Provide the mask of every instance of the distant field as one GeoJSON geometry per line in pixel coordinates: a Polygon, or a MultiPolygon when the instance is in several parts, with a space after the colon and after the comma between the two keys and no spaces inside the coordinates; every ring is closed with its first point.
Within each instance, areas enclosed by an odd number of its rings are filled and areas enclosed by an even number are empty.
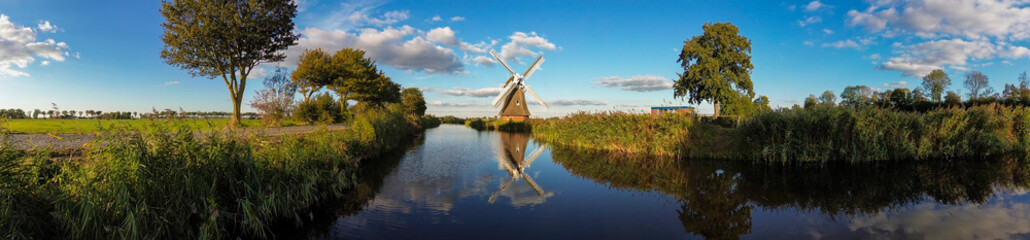
{"type": "MultiPolygon", "coordinates": [[[[171,125],[164,119],[149,120],[145,119],[125,120],[72,119],[50,120],[52,119],[11,119],[6,126],[0,126],[0,128],[5,128],[13,133],[23,133],[27,134],[46,133],[89,133],[98,131],[102,128],[107,129],[111,128],[143,130],[152,126],[151,122],[161,125],[171,125]]],[[[176,121],[188,125],[195,130],[201,130],[220,129],[225,127],[228,123],[228,119],[185,119],[176,121]]],[[[261,126],[260,120],[245,119],[241,121],[245,127],[254,127],[261,126]]]]}

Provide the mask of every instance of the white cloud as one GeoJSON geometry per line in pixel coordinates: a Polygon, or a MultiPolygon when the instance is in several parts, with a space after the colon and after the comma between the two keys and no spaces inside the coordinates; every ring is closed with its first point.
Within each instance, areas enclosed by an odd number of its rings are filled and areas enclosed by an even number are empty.
{"type": "Polygon", "coordinates": [[[451,102],[435,101],[431,101],[427,103],[428,106],[449,107],[466,107],[477,106],[476,102],[471,101],[451,102]]]}
{"type": "Polygon", "coordinates": [[[455,16],[451,18],[450,17],[450,22],[458,22],[463,21],[466,19],[463,17],[459,16],[455,16]]]}
{"type": "Polygon", "coordinates": [[[374,17],[375,9],[385,3],[385,1],[364,0],[344,2],[340,4],[340,8],[333,11],[329,14],[325,16],[319,25],[319,28],[326,29],[333,29],[348,30],[359,27],[370,25],[380,27],[387,26],[405,20],[409,18],[409,11],[390,11],[382,14],[377,17],[374,17]]]}
{"type": "MultiPolygon", "coordinates": [[[[29,27],[18,25],[10,21],[8,16],[0,14],[0,76],[19,77],[26,77],[30,75],[22,70],[15,70],[14,68],[22,69],[26,68],[35,61],[37,57],[61,62],[65,60],[69,46],[63,42],[58,42],[52,39],[47,39],[43,41],[37,41],[37,33],[29,27]]],[[[49,60],[41,65],[49,65],[49,60]]]]}
{"type": "Polygon", "coordinates": [[[860,45],[854,41],[849,39],[848,40],[844,40],[838,41],[831,43],[826,43],[822,44],[822,47],[831,47],[840,49],[845,48],[854,48],[856,49],[860,47],[860,45]]]}
{"type": "Polygon", "coordinates": [[[476,44],[472,44],[461,41],[455,36],[455,32],[449,27],[441,27],[432,29],[426,34],[426,38],[431,41],[440,43],[452,47],[458,47],[461,51],[475,53],[484,53],[488,51],[486,50],[496,44],[496,40],[490,43],[482,42],[476,44]]]}
{"type": "Polygon", "coordinates": [[[822,21],[821,17],[817,16],[811,16],[799,21],[798,20],[798,24],[802,27],[804,27],[807,25],[821,22],[822,21]]]}
{"type": "Polygon", "coordinates": [[[814,42],[810,40],[807,40],[802,42],[804,44],[802,45],[809,46],[814,46],[814,42]]]}
{"type": "Polygon", "coordinates": [[[466,88],[456,87],[449,90],[442,89],[428,88],[424,88],[421,90],[426,91],[435,92],[448,95],[455,96],[483,97],[494,97],[500,94],[503,89],[501,88],[488,88],[472,89],[466,88]]]}
{"type": "Polygon", "coordinates": [[[426,21],[431,22],[443,21],[442,20],[442,18],[438,15],[436,15],[426,21]]]}
{"type": "Polygon", "coordinates": [[[869,59],[870,59],[874,60],[879,59],[881,58],[880,54],[876,53],[874,53],[870,55],[866,58],[869,59]]]}
{"type": "Polygon", "coordinates": [[[860,235],[875,239],[890,238],[961,239],[1003,239],[1020,238],[1030,232],[1030,205],[1015,201],[1007,200],[999,203],[983,204],[971,204],[956,206],[946,206],[942,207],[935,203],[925,203],[912,206],[899,211],[890,211],[857,218],[849,221],[848,227],[851,231],[862,232],[860,235]]]}
{"type": "Polygon", "coordinates": [[[617,76],[604,77],[599,81],[593,82],[596,84],[605,87],[619,87],[623,90],[641,92],[656,91],[670,89],[673,87],[673,82],[662,76],[650,75],[638,75],[629,78],[625,78],[617,76]]]}
{"type": "Polygon", "coordinates": [[[830,6],[820,2],[821,1],[813,1],[808,4],[804,6],[804,10],[810,12],[825,8],[829,8],[830,6]]]}
{"type": "Polygon", "coordinates": [[[48,21],[43,21],[38,24],[38,28],[40,31],[41,32],[48,32],[53,33],[57,31],[58,30],[57,26],[53,25],[48,21]]]}
{"type": "Polygon", "coordinates": [[[898,56],[890,58],[879,67],[880,69],[901,71],[905,75],[915,77],[921,77],[934,69],[949,67],[956,68],[962,68],[966,66],[969,60],[985,60],[992,59],[997,56],[1011,58],[1030,57],[1030,52],[1024,48],[1011,46],[1003,47],[997,46],[987,41],[967,41],[960,39],[950,39],[925,42],[909,46],[901,46],[902,53],[898,56]]]}
{"type": "Polygon", "coordinates": [[[515,60],[519,60],[519,57],[540,55],[543,53],[535,52],[530,48],[553,51],[558,47],[546,39],[538,35],[534,32],[530,32],[529,34],[522,32],[516,32],[509,36],[510,41],[502,46],[499,57],[507,61],[515,60]]]}
{"type": "Polygon", "coordinates": [[[43,66],[48,66],[50,63],[50,61],[46,60],[42,61],[41,61],[40,65],[43,66]]]}
{"type": "Polygon", "coordinates": [[[950,1],[928,0],[920,0],[902,1],[896,0],[873,3],[870,7],[863,11],[852,10],[848,12],[848,23],[852,25],[859,25],[872,32],[886,31],[888,33],[898,32],[911,33],[924,38],[933,38],[944,35],[977,39],[987,36],[1013,40],[1021,40],[1030,38],[1030,8],[1025,1],[1001,0],[956,0],[950,1]]]}
{"type": "Polygon", "coordinates": [[[181,83],[178,81],[167,81],[169,82],[164,82],[163,85],[166,86],[177,85],[181,83]]]}
{"type": "Polygon", "coordinates": [[[831,34],[832,34],[835,32],[830,29],[823,29],[823,32],[828,35],[831,34]]]}
{"type": "MultiPolygon", "coordinates": [[[[586,100],[582,99],[569,99],[565,100],[557,100],[548,102],[549,105],[556,106],[601,106],[608,105],[607,101],[586,100]]],[[[534,105],[539,104],[534,101],[529,103],[534,105]]]]}
{"type": "Polygon", "coordinates": [[[491,57],[483,56],[477,56],[472,59],[472,62],[476,63],[477,65],[484,66],[493,66],[498,63],[491,57]]]}
{"type": "Polygon", "coordinates": [[[455,74],[464,73],[464,67],[452,49],[436,45],[420,36],[416,36],[409,40],[403,40],[408,36],[413,35],[417,30],[407,25],[398,28],[390,27],[381,30],[369,28],[361,29],[356,33],[339,30],[330,31],[314,28],[302,30],[302,38],[298,41],[298,45],[287,50],[287,58],[285,64],[289,67],[295,66],[300,54],[306,49],[322,48],[327,51],[333,51],[345,48],[354,48],[366,51],[366,56],[374,59],[380,63],[402,70],[421,71],[428,73],[455,74]]]}
{"type": "Polygon", "coordinates": [[[896,82],[886,83],[882,85],[887,88],[898,88],[907,86],[909,84],[905,81],[898,81],[896,82]]]}

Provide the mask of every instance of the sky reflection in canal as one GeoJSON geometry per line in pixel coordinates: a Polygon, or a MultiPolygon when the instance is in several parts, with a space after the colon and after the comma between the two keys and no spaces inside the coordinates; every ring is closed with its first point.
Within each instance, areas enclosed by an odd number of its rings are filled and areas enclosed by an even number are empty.
{"type": "Polygon", "coordinates": [[[359,210],[341,215],[326,231],[310,233],[315,238],[382,239],[480,239],[484,238],[581,239],[690,239],[694,238],[807,239],[871,238],[919,239],[1030,238],[1030,197],[1026,193],[1030,169],[1024,161],[1008,158],[976,161],[896,162],[865,164],[781,165],[756,164],[742,161],[676,160],[626,156],[615,157],[601,153],[542,146],[525,135],[510,135],[493,132],[478,132],[454,124],[427,131],[423,144],[409,148],[398,163],[383,170],[385,176],[362,176],[376,178],[372,193],[359,210]]]}

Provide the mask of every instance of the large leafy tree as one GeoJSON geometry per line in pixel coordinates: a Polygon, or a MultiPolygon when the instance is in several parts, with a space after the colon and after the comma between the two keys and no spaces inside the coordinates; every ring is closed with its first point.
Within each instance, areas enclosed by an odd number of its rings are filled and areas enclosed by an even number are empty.
{"type": "Polygon", "coordinates": [[[413,114],[419,116],[424,115],[427,108],[425,100],[422,91],[417,88],[405,88],[401,93],[402,104],[404,107],[406,113],[413,114]]]}
{"type": "Polygon", "coordinates": [[[930,92],[931,99],[936,102],[941,102],[941,97],[947,87],[947,86],[951,85],[951,80],[949,76],[940,69],[933,70],[927,75],[923,77],[922,88],[925,90],[930,92]]]}
{"type": "Polygon", "coordinates": [[[678,74],[679,78],[674,85],[674,97],[686,97],[689,103],[695,104],[707,101],[713,104],[715,109],[714,115],[719,116],[719,104],[732,101],[741,94],[746,94],[748,98],[753,98],[755,94],[750,76],[751,71],[754,67],[750,61],[751,43],[746,37],[738,35],[739,31],[737,27],[729,23],[705,23],[703,27],[703,35],[694,37],[685,42],[677,61],[685,71],[678,74]]]}
{"type": "Polygon", "coordinates": [[[319,91],[324,87],[332,83],[334,79],[332,68],[332,57],[320,49],[306,50],[300,55],[298,64],[296,69],[292,74],[292,80],[298,87],[304,102],[308,102],[313,94],[319,91]]]}
{"type": "MultiPolygon", "coordinates": [[[[330,89],[337,93],[345,108],[347,100],[355,100],[361,102],[370,101],[375,101],[376,96],[368,96],[376,94],[377,87],[382,87],[383,82],[377,81],[383,79],[390,81],[386,76],[379,71],[374,61],[370,58],[366,58],[363,50],[349,48],[345,48],[333,53],[331,74],[334,80],[329,86],[330,89]]],[[[399,85],[394,94],[399,97],[399,85]]]]}
{"type": "Polygon", "coordinates": [[[862,85],[857,85],[855,86],[849,86],[845,88],[841,95],[841,105],[848,106],[853,106],[851,107],[866,105],[870,103],[873,92],[868,86],[862,85]]]}
{"type": "Polygon", "coordinates": [[[160,56],[169,64],[187,70],[194,76],[203,76],[211,78],[221,77],[228,88],[233,105],[231,125],[239,125],[240,117],[240,108],[248,77],[254,68],[264,62],[278,62],[286,58],[282,51],[295,44],[300,35],[294,33],[294,24],[292,20],[298,11],[294,0],[164,0],[160,11],[167,21],[161,24],[165,32],[162,39],[165,44],[160,56]]]}

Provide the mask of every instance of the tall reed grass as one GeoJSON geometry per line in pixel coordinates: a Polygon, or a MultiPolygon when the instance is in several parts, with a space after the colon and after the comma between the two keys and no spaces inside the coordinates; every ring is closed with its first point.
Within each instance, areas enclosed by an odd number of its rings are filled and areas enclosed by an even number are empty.
{"type": "Polygon", "coordinates": [[[115,131],[101,133],[90,151],[79,161],[54,162],[42,154],[32,155],[5,147],[0,148],[0,212],[0,231],[7,233],[6,238],[145,239],[175,239],[272,238],[271,225],[302,222],[304,209],[321,202],[342,196],[353,186],[359,163],[398,146],[418,123],[408,122],[398,106],[392,106],[384,110],[358,114],[345,130],[270,137],[241,135],[234,132],[193,133],[188,126],[168,126],[157,124],[143,132],[115,131]]]}
{"type": "Polygon", "coordinates": [[[693,115],[677,114],[667,114],[660,116],[655,116],[622,112],[607,112],[595,113],[577,112],[558,119],[545,121],[534,124],[533,129],[533,134],[535,138],[562,145],[630,153],[644,153],[660,155],[676,155],[686,151],[689,140],[690,129],[696,125],[693,115]]]}
{"type": "Polygon", "coordinates": [[[826,108],[803,110],[786,110],[760,114],[743,122],[738,128],[741,157],[771,161],[828,161],[835,160],[858,161],[971,157],[983,157],[1018,152],[1026,153],[1030,148],[1030,111],[1025,107],[1010,107],[994,104],[963,108],[938,109],[924,113],[917,113],[878,108],[826,108]]]}

